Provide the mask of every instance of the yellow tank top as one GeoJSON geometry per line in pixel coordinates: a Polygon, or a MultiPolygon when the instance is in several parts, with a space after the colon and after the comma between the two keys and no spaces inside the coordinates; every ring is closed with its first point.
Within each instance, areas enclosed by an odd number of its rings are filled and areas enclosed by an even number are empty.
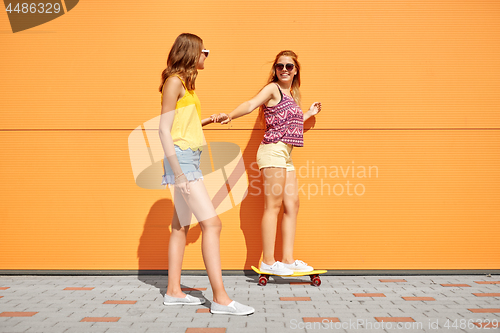
{"type": "MultiPolygon", "coordinates": [[[[181,81],[185,89],[185,93],[183,97],[177,101],[176,105],[175,114],[172,126],[171,134],[173,139],[173,143],[183,150],[190,148],[193,150],[202,150],[202,147],[205,143],[201,123],[201,104],[194,90],[190,91],[187,88],[182,78],[176,75],[181,81]]],[[[161,103],[163,103],[163,90],[162,88],[161,99],[161,103]]]]}

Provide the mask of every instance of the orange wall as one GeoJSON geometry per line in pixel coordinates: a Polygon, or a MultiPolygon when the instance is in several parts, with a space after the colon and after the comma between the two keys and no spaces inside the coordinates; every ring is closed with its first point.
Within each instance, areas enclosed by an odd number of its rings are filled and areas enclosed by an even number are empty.
{"type": "MultiPolygon", "coordinates": [[[[127,139],[132,130],[160,114],[159,81],[171,43],[180,32],[200,34],[211,53],[197,81],[197,91],[202,103],[202,116],[229,111],[255,94],[263,86],[276,52],[292,48],[301,60],[303,108],[307,109],[314,100],[323,102],[323,110],[305,136],[305,148],[294,149],[293,156],[302,188],[295,256],[321,269],[500,269],[500,207],[500,3],[496,1],[397,1],[192,1],[189,8],[174,1],[121,1],[119,5],[85,0],[59,19],[13,34],[6,15],[0,15],[1,68],[0,89],[0,269],[166,269],[169,225],[173,209],[169,191],[140,189],[134,182],[127,139]],[[326,185],[345,184],[363,184],[364,195],[328,194],[326,185]],[[356,171],[376,165],[379,177],[363,178],[339,170],[354,166],[356,171]],[[339,178],[311,176],[318,166],[339,171],[339,178]]],[[[241,270],[257,264],[261,254],[260,225],[263,198],[252,185],[244,202],[221,215],[223,226],[222,243],[223,269],[241,270]]],[[[263,133],[255,126],[256,113],[234,121],[231,129],[214,124],[204,128],[207,142],[229,141],[240,145],[250,181],[256,172],[250,168],[263,133]]],[[[200,226],[191,229],[183,269],[202,269],[200,226]]]]}

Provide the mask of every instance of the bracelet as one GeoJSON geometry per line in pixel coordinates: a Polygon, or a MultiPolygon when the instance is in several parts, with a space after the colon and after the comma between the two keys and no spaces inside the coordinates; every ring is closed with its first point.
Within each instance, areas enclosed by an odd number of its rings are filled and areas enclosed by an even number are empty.
{"type": "Polygon", "coordinates": [[[185,174],[183,173],[179,174],[179,175],[175,177],[175,181],[176,180],[183,175],[185,174]]]}

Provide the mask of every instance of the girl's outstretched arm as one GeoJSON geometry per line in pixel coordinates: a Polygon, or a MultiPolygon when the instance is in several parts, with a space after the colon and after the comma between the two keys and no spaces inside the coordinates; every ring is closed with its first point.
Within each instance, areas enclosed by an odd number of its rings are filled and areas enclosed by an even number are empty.
{"type": "Polygon", "coordinates": [[[205,126],[211,123],[217,122],[216,121],[218,115],[216,114],[214,114],[209,117],[201,120],[202,127],[203,126],[205,126]]]}
{"type": "Polygon", "coordinates": [[[267,85],[252,99],[241,104],[236,108],[228,115],[224,113],[219,114],[219,117],[217,121],[221,121],[221,124],[226,124],[232,120],[248,114],[257,108],[266,103],[272,99],[276,99],[279,101],[280,97],[278,89],[275,84],[272,83],[267,85]]]}

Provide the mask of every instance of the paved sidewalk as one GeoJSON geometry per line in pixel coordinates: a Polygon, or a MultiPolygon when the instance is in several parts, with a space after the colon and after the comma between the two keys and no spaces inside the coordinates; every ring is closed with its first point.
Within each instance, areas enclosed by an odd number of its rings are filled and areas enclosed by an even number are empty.
{"type": "Polygon", "coordinates": [[[257,275],[247,276],[224,276],[224,281],[228,294],[237,301],[255,307],[256,313],[250,316],[235,316],[213,315],[208,312],[212,295],[207,276],[182,276],[183,287],[193,289],[186,292],[199,297],[204,296],[208,301],[202,306],[163,306],[162,297],[166,290],[167,276],[0,276],[0,332],[9,333],[32,332],[55,333],[65,332],[126,333],[158,332],[187,333],[302,332],[493,332],[500,331],[500,276],[471,275],[421,276],[322,276],[322,285],[318,287],[310,286],[308,277],[271,279],[265,288],[257,285],[257,275]]]}

